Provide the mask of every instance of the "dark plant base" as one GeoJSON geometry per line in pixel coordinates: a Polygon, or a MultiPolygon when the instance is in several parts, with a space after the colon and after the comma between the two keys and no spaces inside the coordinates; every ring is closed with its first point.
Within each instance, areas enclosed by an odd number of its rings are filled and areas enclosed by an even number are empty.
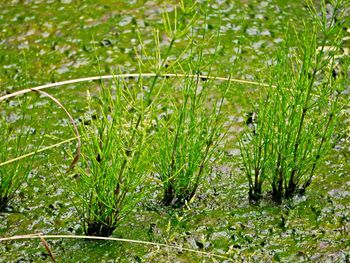
{"type": "Polygon", "coordinates": [[[0,212],[4,212],[7,206],[8,205],[0,203],[0,212]]]}
{"type": "Polygon", "coordinates": [[[285,191],[285,198],[291,198],[297,194],[298,192],[297,185],[291,181],[290,181],[286,190],[285,191]]]}
{"type": "Polygon", "coordinates": [[[294,189],[294,191],[286,191],[285,193],[281,192],[272,192],[272,197],[273,201],[277,203],[277,204],[281,204],[284,199],[289,200],[287,199],[291,199],[296,196],[303,196],[305,193],[305,189],[294,189]]]}
{"type": "Polygon", "coordinates": [[[163,197],[162,204],[165,206],[170,206],[174,208],[179,208],[185,205],[186,201],[187,203],[188,201],[187,197],[186,199],[174,197],[175,198],[169,199],[164,199],[163,197]]]}
{"type": "Polygon", "coordinates": [[[179,208],[183,206],[192,199],[193,196],[189,195],[182,196],[170,195],[164,195],[162,202],[163,205],[166,206],[170,206],[174,208],[179,208]]]}
{"type": "Polygon", "coordinates": [[[10,198],[6,196],[7,197],[0,198],[0,212],[4,212],[6,209],[9,203],[10,199],[10,198]]]}
{"type": "Polygon", "coordinates": [[[93,223],[89,223],[87,227],[87,233],[85,233],[89,236],[100,236],[107,237],[111,235],[116,228],[115,226],[108,226],[103,224],[99,222],[95,222],[93,223]]]}
{"type": "Polygon", "coordinates": [[[261,191],[256,191],[252,189],[250,189],[249,192],[249,199],[250,203],[255,204],[259,202],[262,197],[262,195],[261,191]]]}
{"type": "Polygon", "coordinates": [[[276,192],[272,192],[272,199],[275,203],[280,204],[282,203],[283,195],[283,193],[276,192]]]}

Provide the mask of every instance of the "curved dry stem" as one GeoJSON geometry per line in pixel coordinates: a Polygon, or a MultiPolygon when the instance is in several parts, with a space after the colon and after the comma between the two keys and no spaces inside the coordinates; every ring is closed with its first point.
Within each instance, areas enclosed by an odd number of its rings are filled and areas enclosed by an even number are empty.
{"type": "Polygon", "coordinates": [[[70,121],[73,127],[73,129],[77,139],[77,144],[76,153],[72,162],[70,165],[70,166],[67,171],[69,171],[72,169],[79,159],[81,152],[81,140],[79,132],[74,120],[72,116],[68,111],[60,102],[60,101],[53,96],[43,91],[35,89],[31,89],[31,91],[37,92],[46,96],[55,102],[58,106],[64,110],[70,121]]]}
{"type": "Polygon", "coordinates": [[[26,158],[38,153],[43,152],[50,149],[57,147],[61,145],[72,141],[78,139],[75,137],[68,139],[57,143],[43,148],[20,156],[14,158],[1,163],[0,162],[0,167],[6,165],[24,158],[26,158]]]}
{"type": "MultiPolygon", "coordinates": [[[[77,152],[71,165],[68,171],[75,165],[79,158],[80,154],[80,147],[81,143],[79,135],[74,122],[69,113],[63,106],[59,101],[52,96],[42,91],[41,90],[53,87],[56,87],[75,83],[84,82],[97,80],[118,78],[137,77],[154,77],[158,75],[154,73],[130,73],[132,74],[127,74],[107,75],[90,77],[68,80],[60,82],[47,84],[31,88],[25,89],[9,94],[0,97],[0,102],[17,96],[31,92],[40,92],[46,95],[62,108],[67,113],[74,128],[75,133],[77,134],[77,138],[72,138],[30,153],[8,160],[0,164],[0,168],[2,166],[16,161],[33,155],[37,153],[45,151],[71,141],[78,138],[78,143],[77,152]]],[[[224,77],[220,77],[201,75],[192,75],[180,74],[169,73],[160,75],[163,77],[196,77],[204,79],[208,79],[234,82],[243,84],[247,84],[265,86],[270,86],[267,84],[244,80],[228,78],[224,77]]]]}
{"type": "Polygon", "coordinates": [[[30,239],[43,239],[41,238],[50,239],[60,239],[64,238],[73,239],[87,239],[104,240],[124,242],[139,244],[148,245],[167,248],[190,252],[202,255],[210,258],[213,257],[224,259],[231,261],[233,260],[228,257],[208,252],[200,251],[193,249],[186,248],[178,246],[164,244],[162,243],[158,243],[139,240],[128,239],[108,237],[92,236],[87,236],[65,235],[43,235],[40,233],[36,234],[20,235],[15,236],[7,237],[0,238],[0,242],[7,241],[15,240],[30,239]]]}
{"type": "MultiPolygon", "coordinates": [[[[154,77],[158,75],[155,73],[134,73],[130,74],[107,75],[90,77],[68,80],[60,82],[47,84],[31,88],[25,89],[9,94],[0,97],[0,102],[19,95],[27,93],[33,91],[37,91],[53,87],[61,86],[75,83],[107,79],[121,78],[134,77],[154,77]]],[[[267,87],[271,85],[268,84],[251,81],[223,77],[219,77],[202,75],[180,74],[169,73],[160,75],[162,77],[178,77],[182,78],[187,77],[196,77],[204,79],[218,80],[234,82],[244,84],[248,84],[267,87]]]]}

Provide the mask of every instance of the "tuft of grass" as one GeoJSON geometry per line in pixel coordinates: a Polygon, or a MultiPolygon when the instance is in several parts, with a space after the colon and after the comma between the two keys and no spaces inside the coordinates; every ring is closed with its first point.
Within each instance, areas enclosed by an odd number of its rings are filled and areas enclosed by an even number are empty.
{"type": "MultiPolygon", "coordinates": [[[[30,162],[15,161],[15,162],[8,164],[5,166],[0,166],[0,211],[4,211],[9,205],[15,196],[16,192],[27,179],[31,168],[30,162]]],[[[4,162],[13,157],[21,155],[24,151],[23,146],[28,136],[28,133],[23,132],[15,132],[4,117],[0,117],[0,130],[1,128],[0,137],[0,163],[4,162]]]]}
{"type": "MultiPolygon", "coordinates": [[[[345,76],[337,76],[333,75],[337,54],[341,48],[342,25],[339,21],[342,1],[336,1],[331,18],[327,13],[325,5],[322,6],[320,17],[314,9],[313,19],[311,29],[305,26],[305,31],[297,38],[297,46],[291,49],[291,35],[289,31],[286,35],[284,45],[278,55],[275,65],[271,71],[272,75],[271,81],[276,87],[269,87],[259,101],[257,121],[243,135],[240,142],[244,167],[249,183],[249,199],[256,201],[262,197],[263,184],[267,179],[270,183],[273,199],[279,203],[285,198],[289,198],[299,193],[303,194],[310,185],[320,163],[324,160],[331,145],[332,137],[335,131],[335,125],[341,110],[341,93],[345,86],[345,76]]],[[[296,31],[294,37],[299,35],[296,31]]]]}
{"type": "Polygon", "coordinates": [[[82,138],[81,163],[77,170],[79,175],[73,188],[75,193],[79,200],[77,207],[84,223],[84,232],[88,235],[95,235],[109,236],[117,227],[120,221],[130,213],[137,202],[142,195],[141,190],[144,178],[149,172],[152,156],[150,152],[154,130],[152,124],[153,117],[155,113],[155,102],[160,94],[165,79],[161,77],[167,70],[175,67],[190,46],[186,47],[184,52],[179,55],[178,59],[167,64],[176,40],[185,36],[193,24],[196,14],[194,4],[189,10],[181,0],[180,10],[183,13],[179,16],[185,19],[180,23],[176,12],[173,20],[166,11],[163,17],[164,27],[170,41],[166,49],[162,49],[160,41],[159,32],[155,31],[154,45],[151,52],[148,52],[139,33],[140,45],[135,52],[139,65],[140,73],[136,87],[127,86],[125,81],[114,79],[115,90],[103,86],[98,96],[99,111],[98,118],[91,120],[91,125],[81,127],[80,132],[82,138]],[[155,75],[149,86],[143,86],[142,73],[142,68],[153,69],[155,75]],[[189,19],[188,25],[184,22],[189,19]],[[162,84],[158,85],[161,79],[162,84]]]}
{"type": "Polygon", "coordinates": [[[170,113],[159,121],[157,134],[158,142],[158,154],[155,164],[157,174],[159,174],[163,188],[163,205],[181,206],[188,202],[193,198],[205,175],[207,167],[216,156],[219,143],[223,137],[222,129],[223,119],[221,115],[224,98],[215,101],[211,107],[206,103],[208,100],[208,86],[202,87],[199,84],[199,77],[194,78],[185,78],[181,92],[180,104],[175,98],[169,99],[167,111],[170,113]]]}
{"type": "Polygon", "coordinates": [[[148,174],[150,160],[148,143],[150,143],[147,131],[151,125],[149,119],[150,105],[144,103],[142,80],[138,83],[137,87],[129,87],[121,80],[114,80],[115,89],[102,86],[98,96],[98,102],[99,110],[96,119],[92,118],[90,125],[81,125],[80,130],[82,141],[81,162],[76,168],[79,175],[74,184],[73,189],[79,201],[77,207],[84,223],[84,232],[89,235],[95,235],[110,236],[121,220],[131,212],[141,195],[141,186],[144,176],[148,174]]]}

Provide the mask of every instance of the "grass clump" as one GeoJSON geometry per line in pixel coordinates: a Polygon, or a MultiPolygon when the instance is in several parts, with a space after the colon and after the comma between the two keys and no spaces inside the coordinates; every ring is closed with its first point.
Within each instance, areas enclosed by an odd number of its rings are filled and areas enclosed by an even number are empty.
{"type": "Polygon", "coordinates": [[[212,103],[211,107],[205,103],[209,101],[208,92],[208,86],[201,87],[199,77],[193,78],[186,78],[183,83],[181,97],[178,102],[174,99],[169,99],[168,117],[161,119],[158,125],[158,158],[156,158],[156,170],[161,179],[163,190],[163,203],[167,205],[180,206],[191,200],[194,196],[205,174],[205,170],[215,156],[219,143],[223,137],[222,132],[223,119],[221,114],[224,97],[212,103]]]}
{"type": "MultiPolygon", "coordinates": [[[[9,205],[15,196],[16,192],[27,179],[30,171],[31,167],[30,161],[25,163],[19,161],[15,161],[15,162],[1,166],[0,167],[0,211],[4,211],[9,205]]],[[[27,138],[28,133],[22,132],[16,133],[10,126],[5,118],[1,116],[0,121],[0,126],[1,130],[0,135],[0,164],[13,158],[22,155],[24,151],[23,146],[27,138]]]]}
{"type": "Polygon", "coordinates": [[[84,231],[87,235],[110,236],[121,220],[131,212],[141,194],[141,186],[144,176],[148,173],[149,155],[147,133],[149,127],[148,114],[150,107],[144,106],[144,99],[141,80],[136,87],[129,87],[120,80],[115,80],[115,89],[108,88],[103,86],[98,96],[99,111],[96,118],[91,118],[89,125],[81,126],[80,132],[82,140],[81,164],[77,168],[79,177],[75,182],[73,189],[79,200],[77,207],[84,223],[84,231]]]}
{"type": "Polygon", "coordinates": [[[276,63],[272,70],[271,85],[259,101],[257,119],[253,127],[247,130],[240,142],[244,167],[249,183],[249,198],[255,201],[261,198],[264,181],[268,180],[271,186],[272,196],[275,201],[279,203],[284,198],[289,198],[299,193],[304,193],[311,183],[317,168],[326,156],[331,145],[332,137],[341,106],[341,93],[345,85],[346,76],[334,76],[334,69],[337,54],[341,46],[342,25],[335,18],[337,13],[339,17],[340,0],[334,3],[334,11],[330,18],[327,14],[324,5],[319,18],[315,11],[313,25],[309,31],[305,26],[305,31],[297,41],[297,46],[292,49],[290,44],[291,34],[287,33],[285,42],[277,58],[276,63]]]}
{"type": "MultiPolygon", "coordinates": [[[[164,27],[170,42],[166,46],[161,46],[159,32],[155,30],[154,46],[148,51],[139,34],[140,46],[134,50],[139,63],[140,75],[136,86],[128,86],[121,79],[115,80],[115,91],[103,86],[98,96],[99,111],[96,118],[89,120],[90,125],[81,127],[82,148],[81,163],[78,169],[79,178],[75,182],[74,191],[79,200],[78,208],[84,223],[84,232],[88,235],[110,236],[117,227],[120,221],[131,212],[136,203],[142,195],[141,190],[145,175],[149,174],[152,161],[154,157],[152,143],[154,132],[152,121],[156,112],[156,107],[155,103],[166,80],[161,75],[179,64],[182,57],[190,45],[185,48],[175,61],[168,61],[176,40],[185,36],[193,25],[196,13],[194,4],[189,10],[181,0],[180,10],[181,16],[184,20],[189,19],[189,23],[178,23],[177,10],[173,20],[166,11],[163,16],[164,27]],[[144,85],[142,79],[142,72],[144,68],[148,70],[152,69],[156,75],[149,86],[144,85]]],[[[191,97],[189,91],[187,97],[191,97]]]]}

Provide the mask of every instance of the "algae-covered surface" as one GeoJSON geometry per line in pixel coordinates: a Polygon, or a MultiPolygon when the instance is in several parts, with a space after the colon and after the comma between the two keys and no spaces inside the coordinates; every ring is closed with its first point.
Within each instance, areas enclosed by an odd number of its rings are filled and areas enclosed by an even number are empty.
{"type": "MultiPolygon", "coordinates": [[[[253,109],[254,101],[259,95],[259,86],[247,84],[231,84],[224,108],[229,130],[222,146],[222,155],[206,173],[206,180],[191,204],[181,209],[160,206],[161,190],[156,181],[145,187],[145,195],[135,208],[114,232],[113,237],[154,242],[222,255],[235,262],[350,262],[350,148],[346,128],[350,124],[345,114],[334,139],[333,149],[317,172],[313,182],[305,195],[275,205],[267,195],[259,204],[250,204],[248,198],[248,184],[242,169],[237,138],[244,125],[245,114],[253,109]]],[[[90,76],[106,75],[116,71],[123,73],[139,73],[138,60],[135,54],[141,39],[149,50],[153,49],[154,32],[158,28],[162,47],[169,45],[161,18],[166,9],[170,16],[174,14],[175,1],[165,4],[161,1],[106,1],[43,0],[23,1],[8,1],[0,2],[0,96],[19,90],[48,83],[90,76]]],[[[218,53],[211,70],[212,75],[224,77],[231,73],[234,78],[264,82],[272,58],[283,39],[288,23],[302,30],[302,20],[307,18],[309,10],[303,1],[211,1],[207,22],[208,34],[219,35],[220,43],[215,50],[215,40],[208,39],[204,54],[218,53]]],[[[83,229],[73,201],[75,196],[66,187],[74,177],[64,172],[70,163],[75,144],[70,142],[21,161],[32,163],[32,169],[25,184],[17,191],[15,199],[4,213],[0,213],[0,237],[37,233],[48,235],[83,235],[83,229]]],[[[100,241],[61,238],[46,240],[57,262],[200,262],[225,261],[221,258],[209,258],[202,254],[158,246],[115,241],[100,241]]],[[[73,134],[65,113],[47,97],[33,93],[0,102],[0,114],[6,118],[12,128],[29,134],[23,151],[28,152],[71,138],[73,134]]],[[[93,96],[102,83],[95,81],[50,88],[46,91],[58,98],[79,124],[88,113],[87,90],[93,96]]],[[[51,262],[49,254],[39,239],[0,242],[0,262],[51,262]]],[[[182,52],[186,39],[181,39],[174,44],[171,56],[175,57],[182,52]]],[[[223,83],[216,81],[212,83],[213,97],[222,95],[223,83]]],[[[143,73],[151,73],[153,69],[145,67],[143,73]]],[[[145,78],[144,85],[150,85],[151,78],[145,78]]],[[[136,79],[127,79],[131,86],[136,79]]]]}

